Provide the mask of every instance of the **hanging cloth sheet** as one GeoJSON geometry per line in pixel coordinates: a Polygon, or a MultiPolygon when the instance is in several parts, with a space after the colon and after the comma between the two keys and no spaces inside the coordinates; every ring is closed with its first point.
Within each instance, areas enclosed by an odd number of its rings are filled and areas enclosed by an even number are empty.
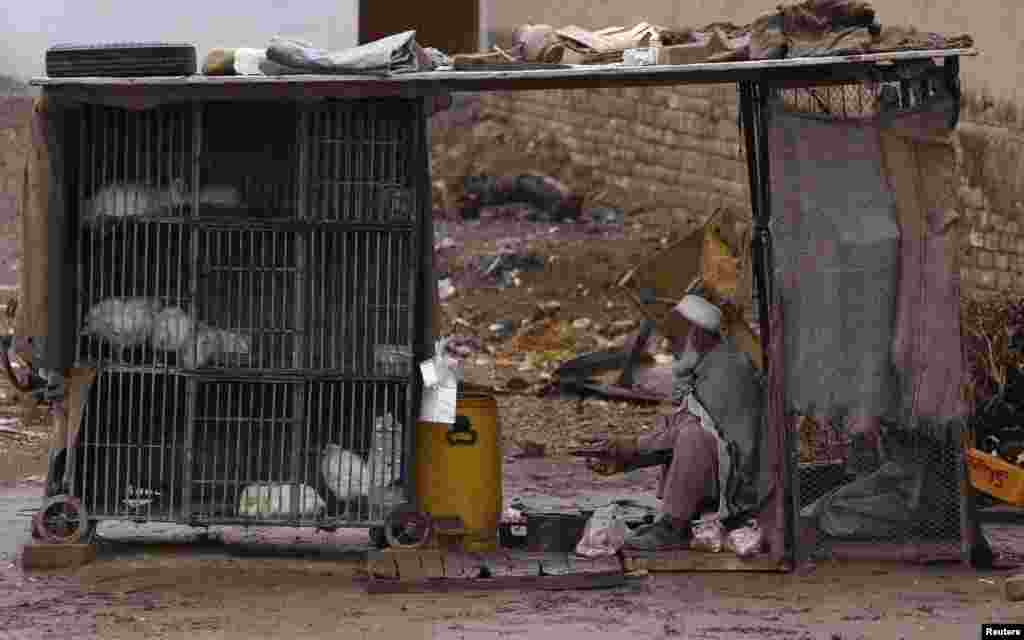
{"type": "Polygon", "coordinates": [[[785,324],[787,375],[786,386],[793,411],[823,418],[840,413],[858,421],[886,414],[893,405],[893,379],[890,354],[894,325],[900,237],[894,197],[887,187],[883,169],[878,124],[835,120],[788,113],[773,105],[769,135],[773,218],[772,222],[777,286],[785,324]]]}
{"type": "Polygon", "coordinates": [[[954,141],[948,126],[953,105],[945,100],[916,113],[857,121],[830,121],[820,117],[787,113],[777,104],[770,117],[771,172],[776,281],[786,316],[787,386],[792,411],[823,417],[847,415],[853,431],[867,430],[885,415],[907,427],[930,425],[937,428],[967,415],[962,389],[965,373],[960,334],[959,233],[956,223],[956,167],[954,141]]]}
{"type": "Polygon", "coordinates": [[[962,240],[957,209],[959,183],[953,133],[948,127],[953,106],[949,101],[939,101],[926,111],[890,119],[882,129],[881,145],[885,170],[890,188],[894,195],[902,235],[896,320],[892,356],[902,401],[900,407],[904,423],[911,416],[939,425],[967,416],[968,406],[964,392],[966,369],[961,339],[959,248],[962,240]]]}
{"type": "Polygon", "coordinates": [[[956,225],[957,180],[954,141],[948,125],[955,106],[950,100],[938,100],[914,113],[856,121],[829,121],[824,118],[786,113],[776,104],[770,130],[777,283],[787,339],[786,381],[790,410],[821,417],[847,415],[852,431],[873,431],[886,416],[903,436],[924,435],[926,440],[895,438],[902,446],[887,446],[887,458],[878,469],[804,507],[801,514],[826,535],[841,538],[890,538],[907,532],[919,520],[951,501],[944,493],[957,487],[946,475],[948,465],[926,465],[925,450],[936,456],[959,441],[955,436],[967,409],[963,393],[965,370],[960,334],[959,235],[956,225]]]}

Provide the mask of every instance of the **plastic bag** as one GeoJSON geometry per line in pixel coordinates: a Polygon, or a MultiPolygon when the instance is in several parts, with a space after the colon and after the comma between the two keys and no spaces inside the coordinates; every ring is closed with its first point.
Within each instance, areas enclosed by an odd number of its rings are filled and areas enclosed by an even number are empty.
{"type": "Polygon", "coordinates": [[[447,351],[448,339],[444,338],[436,342],[434,357],[420,364],[423,381],[423,390],[421,403],[420,420],[424,422],[451,424],[455,423],[458,386],[463,377],[461,362],[447,351]]]}
{"type": "Polygon", "coordinates": [[[624,544],[628,534],[628,528],[618,505],[612,504],[596,510],[585,525],[584,531],[575,551],[578,555],[590,558],[613,555],[619,551],[624,544]]]}
{"type": "Polygon", "coordinates": [[[742,527],[737,528],[729,532],[726,538],[725,544],[725,548],[742,558],[753,556],[761,552],[763,547],[763,535],[758,523],[754,520],[750,520],[747,524],[742,527]]]}
{"type": "Polygon", "coordinates": [[[690,546],[694,550],[704,551],[716,553],[721,552],[725,545],[726,532],[717,514],[710,514],[694,522],[693,527],[693,535],[690,546]]]}

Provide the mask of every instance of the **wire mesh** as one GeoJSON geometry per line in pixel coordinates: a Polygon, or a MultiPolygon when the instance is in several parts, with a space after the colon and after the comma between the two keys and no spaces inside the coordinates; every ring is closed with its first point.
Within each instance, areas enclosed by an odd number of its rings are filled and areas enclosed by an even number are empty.
{"type": "Polygon", "coordinates": [[[149,372],[107,370],[99,373],[90,391],[83,414],[81,433],[73,463],[71,493],[81,498],[83,506],[88,514],[113,519],[150,520],[173,520],[180,514],[183,504],[186,425],[180,418],[185,409],[187,399],[185,379],[178,376],[149,372]]]}
{"type": "Polygon", "coordinates": [[[874,117],[884,112],[907,111],[917,108],[934,99],[948,94],[948,89],[940,78],[932,73],[925,73],[905,80],[886,82],[868,82],[853,84],[785,89],[780,91],[783,106],[787,111],[819,115],[835,119],[853,119],[874,117]]]}
{"type": "Polygon", "coordinates": [[[198,385],[191,495],[193,519],[223,522],[278,521],[296,524],[321,524],[382,521],[388,509],[404,500],[401,472],[408,387],[405,383],[382,384],[366,382],[315,381],[307,383],[207,381],[198,385]]]}
{"type": "Polygon", "coordinates": [[[210,103],[135,112],[99,106],[86,107],[77,136],[76,187],[79,333],[76,364],[101,370],[89,398],[80,442],[71,459],[76,484],[92,517],[213,523],[380,524],[390,506],[405,499],[401,474],[407,440],[403,425],[410,420],[414,315],[419,268],[419,199],[426,161],[418,156],[424,120],[418,100],[326,102],[316,105],[210,103]]]}
{"type": "Polygon", "coordinates": [[[311,308],[311,327],[309,351],[314,369],[367,376],[408,377],[412,369],[412,317],[413,287],[408,274],[415,273],[412,232],[352,231],[343,233],[319,233],[312,236],[309,253],[312,263],[323,266],[312,273],[309,297],[311,308]]]}
{"type": "Polygon", "coordinates": [[[295,240],[297,233],[270,228],[237,228],[203,228],[198,231],[198,266],[199,278],[197,303],[200,325],[195,328],[196,338],[186,345],[181,364],[191,369],[209,368],[279,370],[304,369],[302,360],[296,361],[297,338],[303,331],[301,317],[297,318],[299,266],[295,240]]]}
{"type": "Polygon", "coordinates": [[[936,430],[885,424],[879,438],[851,434],[843,419],[813,420],[806,417],[796,420],[798,472],[793,481],[798,497],[798,560],[826,558],[849,550],[882,559],[949,560],[960,559],[962,538],[962,462],[960,454],[961,431],[954,423],[940,436],[936,430]]]}
{"type": "Polygon", "coordinates": [[[191,272],[189,238],[185,225],[187,191],[183,185],[190,170],[192,115],[188,109],[176,108],[136,112],[87,105],[82,111],[78,133],[77,193],[78,243],[77,317],[80,322],[78,357],[79,363],[166,364],[165,358],[145,358],[155,310],[166,306],[188,308],[191,272]]]}
{"type": "Polygon", "coordinates": [[[310,185],[306,216],[311,219],[334,222],[412,224],[416,218],[415,185],[412,179],[419,170],[415,155],[411,150],[416,148],[417,123],[422,121],[421,107],[417,101],[391,100],[368,100],[355,103],[329,102],[311,112],[305,121],[302,134],[310,140],[306,150],[310,185]]]}

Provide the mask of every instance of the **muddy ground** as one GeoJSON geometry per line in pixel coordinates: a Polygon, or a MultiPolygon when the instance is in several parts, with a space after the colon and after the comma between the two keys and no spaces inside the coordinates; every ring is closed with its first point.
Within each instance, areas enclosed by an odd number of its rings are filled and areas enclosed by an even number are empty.
{"type": "MultiPolygon", "coordinates": [[[[100,638],[118,640],[165,638],[438,638],[442,639],[557,638],[782,638],[827,640],[976,637],[982,621],[1024,622],[1024,604],[1005,603],[999,591],[1006,572],[976,572],[956,565],[916,566],[876,563],[824,563],[796,575],[748,574],[653,575],[614,589],[595,591],[422,595],[365,595],[357,558],[367,549],[366,531],[344,530],[331,534],[289,529],[212,529],[207,532],[166,525],[102,525],[99,560],[72,573],[23,574],[7,553],[0,568],[0,639],[100,638]]],[[[527,487],[551,495],[629,495],[652,487],[654,475],[598,481],[572,462],[537,460],[506,464],[506,493],[520,493],[527,487]]],[[[26,522],[16,511],[38,504],[39,483],[8,484],[0,493],[0,536],[24,538],[26,522]]],[[[1009,556],[1022,547],[1021,528],[1002,526],[988,528],[998,548],[1009,556]]]]}

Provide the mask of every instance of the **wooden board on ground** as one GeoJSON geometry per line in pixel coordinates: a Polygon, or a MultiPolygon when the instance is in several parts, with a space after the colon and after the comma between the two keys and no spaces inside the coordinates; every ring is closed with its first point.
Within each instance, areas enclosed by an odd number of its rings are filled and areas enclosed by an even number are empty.
{"type": "Polygon", "coordinates": [[[385,551],[370,551],[367,556],[367,573],[371,578],[378,577],[392,579],[398,577],[398,570],[394,555],[385,551]]]}
{"type": "Polygon", "coordinates": [[[490,578],[433,578],[413,582],[379,579],[368,581],[365,589],[371,594],[424,592],[437,593],[464,591],[540,590],[576,590],[606,588],[623,585],[627,578],[620,570],[609,573],[594,573],[548,576],[498,576],[490,578]]]}
{"type": "Polygon", "coordinates": [[[456,553],[422,549],[418,550],[388,550],[371,552],[367,558],[367,567],[370,578],[366,590],[371,593],[441,592],[469,590],[541,589],[547,590],[605,588],[623,583],[625,579],[619,559],[613,557],[593,559],[570,557],[571,554],[532,553],[503,550],[488,554],[468,553],[456,553]],[[489,571],[481,574],[484,566],[489,571]]]}
{"type": "Polygon", "coordinates": [[[627,552],[621,557],[625,572],[632,573],[647,571],[652,573],[665,572],[788,572],[788,565],[775,561],[767,554],[744,559],[727,552],[713,553],[687,550],[652,553],[627,552]]]}
{"type": "Polygon", "coordinates": [[[371,552],[367,558],[367,565],[368,573],[371,578],[398,579],[404,581],[416,581],[432,578],[441,578],[445,576],[444,561],[444,555],[441,551],[433,550],[388,550],[371,552]]]}
{"type": "Polygon", "coordinates": [[[29,570],[36,569],[40,570],[77,568],[94,560],[96,556],[96,547],[92,544],[37,544],[33,543],[22,546],[21,563],[24,569],[29,570]]]}

